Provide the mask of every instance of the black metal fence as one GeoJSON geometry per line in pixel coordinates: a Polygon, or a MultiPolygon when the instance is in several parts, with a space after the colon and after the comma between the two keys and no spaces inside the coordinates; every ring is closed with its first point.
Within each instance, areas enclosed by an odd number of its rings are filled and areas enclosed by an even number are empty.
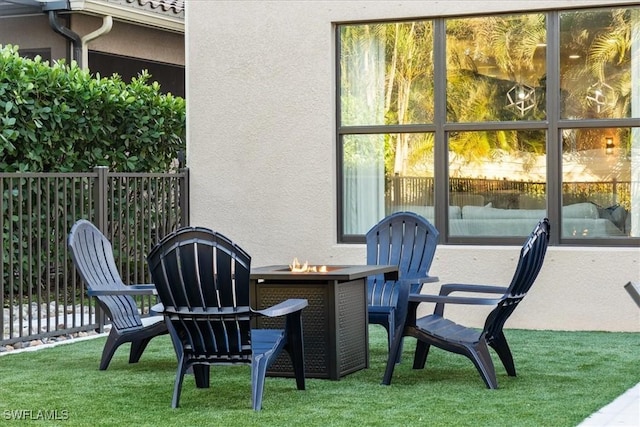
{"type": "MultiPolygon", "coordinates": [[[[113,173],[100,166],[89,173],[0,173],[0,252],[2,256],[0,271],[3,286],[0,298],[3,313],[0,324],[3,333],[0,346],[57,336],[62,336],[82,331],[101,330],[104,325],[104,317],[93,301],[86,296],[84,286],[72,265],[66,242],[69,230],[77,219],[84,218],[93,222],[111,241],[124,283],[149,283],[150,279],[145,260],[146,254],[164,235],[188,223],[189,213],[189,192],[188,169],[182,169],[175,173],[113,173]]],[[[140,298],[140,309],[146,313],[153,300],[140,298]]]]}
{"type": "MultiPolygon", "coordinates": [[[[516,208],[525,209],[534,207],[545,208],[546,183],[542,182],[517,181],[490,179],[450,178],[449,183],[450,205],[460,205],[456,199],[470,200],[471,197],[483,204],[491,203],[494,208],[516,208]]],[[[630,182],[613,180],[608,182],[571,182],[563,183],[562,191],[563,195],[563,204],[568,204],[591,201],[605,207],[618,203],[629,209],[630,199],[630,182]]],[[[388,178],[386,189],[386,206],[387,212],[392,212],[399,206],[413,205],[426,206],[434,206],[434,179],[429,177],[409,177],[396,176],[388,178]]]]}

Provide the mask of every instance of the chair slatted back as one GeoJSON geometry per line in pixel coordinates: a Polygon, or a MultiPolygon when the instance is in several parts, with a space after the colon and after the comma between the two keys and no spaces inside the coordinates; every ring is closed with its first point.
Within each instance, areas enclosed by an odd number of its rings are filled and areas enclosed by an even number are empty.
{"type": "MultiPolygon", "coordinates": [[[[114,290],[126,288],[118,271],[115,261],[111,244],[101,231],[90,222],[86,220],[79,220],[73,225],[68,238],[68,244],[74,264],[88,290],[114,290]]],[[[113,326],[120,330],[142,327],[142,323],[138,308],[134,299],[128,295],[101,295],[95,297],[111,321],[113,326]]]]}
{"type": "Polygon", "coordinates": [[[149,254],[148,261],[151,274],[167,317],[175,329],[188,356],[195,357],[204,356],[212,363],[250,363],[251,358],[249,289],[250,267],[251,258],[247,253],[223,235],[202,227],[186,227],[166,236],[149,254]]]}
{"type": "MultiPolygon", "coordinates": [[[[412,212],[397,212],[383,219],[366,233],[367,257],[367,265],[398,265],[400,279],[419,279],[427,275],[432,263],[436,248],[439,234],[436,228],[425,218],[412,212]]],[[[393,281],[384,281],[384,274],[368,277],[368,305],[395,306],[397,302],[397,287],[393,281]]],[[[418,292],[421,286],[414,283],[411,288],[411,292],[418,292]]]]}
{"type": "Polygon", "coordinates": [[[501,331],[504,324],[511,314],[526,295],[530,289],[541,270],[548,246],[550,225],[548,219],[545,218],[538,223],[525,242],[520,252],[519,260],[513,277],[506,293],[495,309],[491,312],[486,321],[484,329],[487,336],[487,341],[490,342],[493,336],[501,331]]]}

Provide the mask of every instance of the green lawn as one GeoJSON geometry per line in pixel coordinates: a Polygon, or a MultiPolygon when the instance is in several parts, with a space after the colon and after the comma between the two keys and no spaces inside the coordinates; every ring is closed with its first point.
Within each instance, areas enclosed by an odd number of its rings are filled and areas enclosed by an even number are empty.
{"type": "Polygon", "coordinates": [[[499,389],[487,390],[469,359],[432,348],[425,370],[411,370],[412,338],[406,341],[403,361],[396,369],[390,386],[380,385],[386,361],[386,337],[381,326],[371,326],[371,368],[347,376],[339,381],[307,379],[307,391],[297,391],[293,379],[267,377],[262,412],[251,410],[249,367],[212,367],[211,389],[196,389],[191,375],[185,379],[180,409],[170,408],[176,362],[169,338],[165,336],[153,340],[138,364],[128,365],[128,345],[119,348],[107,371],[98,371],[104,337],[32,352],[17,353],[0,357],[0,423],[23,425],[30,422],[14,420],[16,411],[39,424],[68,426],[103,425],[142,426],[371,426],[575,426],[588,416],[640,381],[640,333],[565,332],[506,330],[514,355],[518,378],[508,377],[495,357],[499,389]],[[41,421],[48,416],[68,419],[41,421]]]}

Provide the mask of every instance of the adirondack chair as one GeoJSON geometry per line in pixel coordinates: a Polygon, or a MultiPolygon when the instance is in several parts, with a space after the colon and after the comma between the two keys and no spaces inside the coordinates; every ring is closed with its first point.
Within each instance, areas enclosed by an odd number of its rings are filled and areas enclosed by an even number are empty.
{"type": "Polygon", "coordinates": [[[168,235],[148,254],[148,262],[161,304],[153,310],[164,314],[179,359],[171,407],[178,408],[184,375],[192,367],[197,388],[208,388],[210,383],[210,365],[240,364],[251,366],[253,410],[261,410],[266,370],[283,349],[290,355],[298,390],[305,390],[305,379],[301,312],[308,304],[306,299],[290,299],[263,310],[254,310],[250,307],[249,292],[251,258],[246,252],[223,235],[202,227],[186,227],[168,235]],[[251,322],[255,316],[284,317],[284,329],[252,329],[251,322]]]}
{"type": "Polygon", "coordinates": [[[387,364],[382,383],[386,385],[390,384],[395,364],[391,362],[401,347],[402,336],[410,336],[417,339],[413,369],[423,369],[431,345],[452,352],[464,355],[472,360],[488,388],[494,389],[498,386],[494,367],[488,347],[492,347],[497,353],[509,376],[517,376],[512,355],[503,331],[503,326],[517,306],[527,294],[539,273],[543,263],[548,243],[549,223],[546,218],[538,223],[522,247],[516,270],[509,287],[466,284],[446,284],[441,287],[439,295],[409,294],[404,290],[399,297],[399,304],[408,304],[404,325],[398,329],[387,364]],[[484,326],[481,330],[464,326],[444,317],[445,304],[465,304],[490,305],[495,306],[487,317],[484,326]],[[417,313],[418,305],[423,302],[431,302],[436,304],[433,314],[418,318],[417,313]],[[449,296],[454,292],[461,292],[499,294],[499,298],[486,298],[471,296],[449,296]]]}
{"type": "Polygon", "coordinates": [[[115,263],[111,244],[101,231],[90,222],[86,220],[78,220],[72,227],[67,240],[68,245],[74,265],[85,285],[89,296],[95,297],[99,305],[111,321],[111,329],[104,347],[99,369],[106,370],[117,348],[126,343],[131,343],[129,363],[137,363],[151,339],[159,335],[169,333],[162,316],[152,316],[142,319],[133,295],[153,295],[155,291],[155,286],[151,284],[137,285],[124,285],[115,263]]]}
{"type": "MultiPolygon", "coordinates": [[[[439,279],[428,274],[436,250],[439,232],[426,218],[411,212],[397,212],[383,219],[366,233],[367,257],[367,265],[399,265],[399,281],[386,281],[383,275],[369,276],[368,281],[368,315],[369,323],[382,325],[387,332],[389,350],[393,342],[395,331],[399,323],[399,319],[404,317],[397,305],[398,292],[401,287],[410,286],[410,293],[419,293],[424,283],[437,281],[439,279]]],[[[400,361],[401,351],[399,351],[396,362],[400,361]]]]}

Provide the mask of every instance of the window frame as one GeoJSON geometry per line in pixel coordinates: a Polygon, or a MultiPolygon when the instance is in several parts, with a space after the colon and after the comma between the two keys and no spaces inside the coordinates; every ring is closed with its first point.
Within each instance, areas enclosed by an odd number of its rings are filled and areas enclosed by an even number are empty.
{"type": "MultiPolygon", "coordinates": [[[[433,22],[434,40],[433,50],[434,84],[434,123],[401,125],[341,126],[341,84],[340,49],[341,43],[340,30],[345,25],[370,24],[371,22],[345,22],[335,25],[336,57],[336,101],[337,231],[338,243],[365,243],[365,235],[344,235],[344,211],[343,140],[346,135],[364,134],[413,133],[430,132],[434,134],[434,194],[435,226],[440,232],[440,243],[454,245],[520,245],[523,237],[450,236],[447,211],[448,201],[448,136],[451,132],[464,131],[529,130],[543,130],[547,132],[546,164],[547,216],[553,226],[550,231],[550,244],[566,246],[612,246],[627,247],[640,245],[640,237],[568,238],[562,236],[561,212],[562,208],[562,141],[561,134],[564,129],[611,128],[640,128],[640,118],[602,119],[561,119],[561,96],[546,96],[546,120],[534,121],[472,122],[446,122],[446,91],[447,81],[446,58],[446,20],[453,19],[496,16],[510,13],[504,12],[497,14],[485,14],[433,17],[416,17],[415,20],[429,20],[433,22]]],[[[545,15],[547,38],[546,67],[546,94],[560,93],[560,14],[567,12],[591,10],[638,9],[632,5],[603,5],[591,8],[567,8],[537,11],[514,11],[513,14],[539,13],[545,15]]],[[[380,20],[379,23],[390,23],[408,21],[404,20],[380,20]]]]}

